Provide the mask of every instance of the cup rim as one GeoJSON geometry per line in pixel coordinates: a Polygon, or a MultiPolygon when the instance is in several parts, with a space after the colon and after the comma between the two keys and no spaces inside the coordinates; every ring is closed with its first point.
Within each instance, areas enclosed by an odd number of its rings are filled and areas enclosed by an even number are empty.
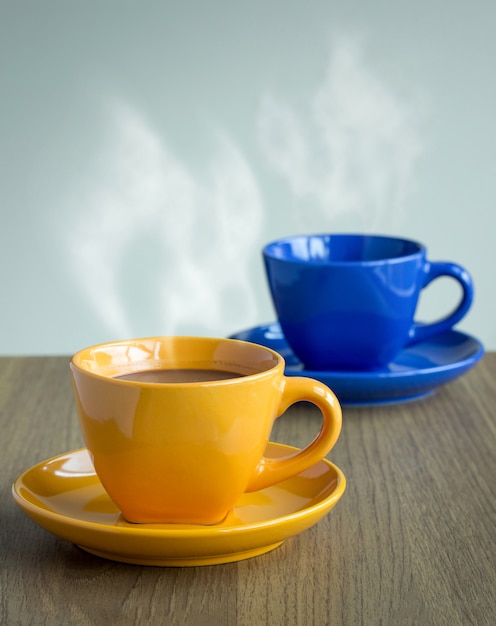
{"type": "MultiPolygon", "coordinates": [[[[284,372],[285,364],[283,356],[271,348],[253,342],[223,337],[214,337],[183,335],[155,335],[149,336],[107,341],[88,346],[77,351],[70,358],[70,369],[91,377],[121,385],[151,388],[191,387],[199,387],[231,384],[239,384],[244,381],[257,379],[272,375],[278,368],[284,372]],[[227,344],[243,346],[247,349],[256,350],[273,358],[273,364],[265,369],[244,373],[232,378],[197,381],[183,381],[167,382],[139,381],[127,379],[120,379],[101,370],[93,370],[83,366],[82,361],[84,354],[92,354],[105,348],[130,346],[148,342],[166,342],[207,342],[213,344],[227,344]]],[[[127,362],[127,367],[123,366],[122,370],[131,371],[127,362]]],[[[191,369],[202,369],[195,367],[191,364],[191,369]]],[[[229,370],[227,362],[224,369],[229,370]]],[[[140,362],[145,366],[145,360],[140,362]]],[[[151,365],[148,369],[155,369],[151,365]]],[[[154,363],[159,363],[158,358],[154,363]]],[[[211,365],[214,361],[209,361],[211,365]]],[[[158,367],[156,369],[165,369],[158,367]]]]}
{"type": "Polygon", "coordinates": [[[299,264],[307,266],[355,266],[378,265],[403,262],[406,260],[414,258],[426,253],[426,246],[417,240],[405,237],[392,235],[385,235],[378,233],[340,232],[320,232],[318,233],[298,234],[290,235],[273,240],[264,245],[262,251],[264,257],[289,264],[299,264]],[[332,260],[313,259],[307,260],[296,258],[281,257],[276,255],[274,251],[278,246],[300,240],[306,241],[313,238],[317,239],[336,238],[347,238],[362,239],[395,241],[400,242],[414,246],[417,250],[398,256],[386,256],[382,258],[376,259],[332,260]]]}

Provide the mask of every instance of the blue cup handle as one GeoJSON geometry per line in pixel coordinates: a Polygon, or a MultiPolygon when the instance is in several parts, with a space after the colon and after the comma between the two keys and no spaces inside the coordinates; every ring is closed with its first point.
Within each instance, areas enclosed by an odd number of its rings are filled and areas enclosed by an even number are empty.
{"type": "Polygon", "coordinates": [[[446,262],[432,262],[426,261],[424,268],[425,277],[422,288],[426,287],[437,278],[443,276],[448,276],[454,278],[461,285],[463,293],[459,303],[455,309],[445,317],[438,321],[429,324],[425,324],[414,322],[410,330],[409,335],[408,345],[423,341],[434,335],[441,333],[450,329],[466,315],[472,303],[474,294],[473,283],[470,274],[462,267],[454,263],[446,262]]]}

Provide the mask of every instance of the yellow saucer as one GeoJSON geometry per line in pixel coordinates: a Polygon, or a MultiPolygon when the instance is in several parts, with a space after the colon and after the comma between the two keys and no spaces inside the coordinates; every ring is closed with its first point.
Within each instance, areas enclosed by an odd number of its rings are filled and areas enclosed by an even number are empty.
{"type": "MultiPolygon", "coordinates": [[[[346,480],[341,470],[325,459],[311,468],[288,480],[258,492],[244,494],[232,511],[221,524],[210,526],[170,524],[133,524],[126,522],[103,488],[96,474],[86,448],[58,456],[36,465],[19,476],[12,487],[13,497],[22,510],[43,528],[95,555],[117,561],[136,564],[160,566],[194,566],[233,562],[262,554],[276,548],[286,539],[307,529],[316,523],[338,502],[345,490],[346,480]]],[[[292,453],[295,449],[281,444],[269,443],[265,456],[278,457],[292,453]]]]}

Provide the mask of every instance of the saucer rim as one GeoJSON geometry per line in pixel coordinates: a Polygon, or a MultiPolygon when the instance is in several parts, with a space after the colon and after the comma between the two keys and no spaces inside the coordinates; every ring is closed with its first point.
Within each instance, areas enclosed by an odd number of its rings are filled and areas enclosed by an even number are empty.
{"type": "Polygon", "coordinates": [[[405,369],[364,371],[359,372],[347,371],[305,370],[302,363],[295,363],[296,358],[285,338],[277,319],[272,322],[261,324],[233,333],[231,337],[270,346],[281,354],[285,360],[285,375],[315,378],[330,387],[336,394],[342,407],[359,407],[387,406],[412,402],[429,397],[442,386],[462,376],[478,362],[485,354],[484,346],[480,340],[469,334],[457,329],[450,329],[404,349],[413,349],[415,345],[424,346],[434,343],[434,350],[441,337],[461,339],[461,343],[471,342],[471,354],[460,359],[454,359],[449,362],[415,368],[405,366],[405,369]],[[274,333],[278,335],[265,343],[259,340],[267,333],[274,333]]]}
{"type": "MultiPolygon", "coordinates": [[[[28,468],[16,477],[12,485],[12,496],[17,505],[28,515],[32,513],[38,518],[42,518],[70,527],[120,536],[125,535],[135,536],[139,533],[144,533],[148,537],[156,538],[174,536],[182,539],[190,537],[197,539],[206,539],[220,535],[240,535],[253,531],[258,531],[275,526],[283,526],[300,519],[316,515],[324,509],[331,509],[340,500],[346,489],[347,483],[345,475],[341,469],[326,458],[321,459],[315,465],[323,463],[336,473],[336,485],[329,494],[312,505],[306,506],[291,513],[261,521],[229,526],[216,525],[208,526],[198,526],[166,523],[151,523],[143,524],[118,526],[97,522],[84,520],[76,517],[68,516],[42,506],[38,506],[23,497],[20,491],[24,478],[31,472],[39,470],[44,466],[63,458],[86,452],[87,447],[81,447],[62,454],[55,455],[28,468]]],[[[299,450],[293,446],[269,441],[268,448],[277,447],[291,452],[299,450]]],[[[292,478],[272,486],[276,487],[301,475],[308,470],[304,470],[292,478]]],[[[98,480],[96,472],[91,474],[98,480]]],[[[36,518],[30,517],[40,525],[36,518]]]]}
{"type": "MultiPolygon", "coordinates": [[[[483,343],[474,336],[457,329],[450,329],[406,347],[401,350],[400,354],[416,345],[425,345],[433,342],[437,338],[450,335],[459,336],[466,340],[474,343],[474,353],[462,359],[456,360],[444,365],[438,365],[398,371],[374,370],[317,370],[305,369],[304,363],[294,364],[286,364],[286,370],[299,375],[313,377],[326,375],[341,379],[394,378],[398,377],[417,376],[424,373],[429,374],[461,368],[465,365],[474,364],[484,356],[485,350],[483,343]]],[[[243,334],[253,332],[273,326],[278,322],[271,322],[256,325],[231,334],[230,337],[237,338],[243,334]]],[[[285,347],[290,352],[292,357],[296,358],[281,329],[281,341],[284,341],[285,347]]],[[[395,363],[397,357],[390,362],[395,363]]]]}

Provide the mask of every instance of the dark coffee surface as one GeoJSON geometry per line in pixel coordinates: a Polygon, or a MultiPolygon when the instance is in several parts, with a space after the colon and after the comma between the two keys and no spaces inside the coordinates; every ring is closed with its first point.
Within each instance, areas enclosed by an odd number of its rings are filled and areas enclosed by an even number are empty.
{"type": "Polygon", "coordinates": [[[136,371],[114,377],[121,380],[127,380],[139,382],[167,383],[188,382],[202,382],[220,380],[224,380],[241,377],[244,375],[235,372],[222,370],[208,369],[197,369],[182,368],[178,369],[157,369],[136,371]]]}

